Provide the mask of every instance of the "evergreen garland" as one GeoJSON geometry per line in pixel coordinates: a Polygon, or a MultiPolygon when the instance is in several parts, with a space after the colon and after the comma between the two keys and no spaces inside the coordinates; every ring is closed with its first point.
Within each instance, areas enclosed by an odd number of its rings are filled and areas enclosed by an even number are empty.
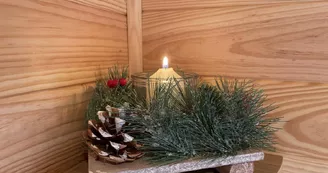
{"type": "Polygon", "coordinates": [[[143,144],[142,150],[146,154],[144,158],[155,164],[163,164],[180,161],[192,158],[215,157],[224,157],[239,154],[237,153],[252,150],[274,150],[273,145],[275,142],[273,135],[276,130],[271,124],[278,122],[280,118],[269,118],[264,115],[276,108],[271,105],[265,105],[266,98],[262,90],[255,87],[251,81],[247,81],[229,80],[222,78],[217,79],[215,85],[211,85],[203,82],[198,82],[196,86],[186,83],[182,87],[179,82],[173,79],[167,84],[158,84],[153,97],[148,103],[142,98],[138,98],[135,91],[130,83],[123,87],[113,88],[108,88],[105,81],[109,78],[98,80],[94,95],[89,105],[87,115],[87,119],[96,119],[96,112],[105,109],[106,105],[140,110],[140,115],[136,116],[124,117],[129,124],[126,129],[139,132],[136,136],[137,141],[143,144]]]}

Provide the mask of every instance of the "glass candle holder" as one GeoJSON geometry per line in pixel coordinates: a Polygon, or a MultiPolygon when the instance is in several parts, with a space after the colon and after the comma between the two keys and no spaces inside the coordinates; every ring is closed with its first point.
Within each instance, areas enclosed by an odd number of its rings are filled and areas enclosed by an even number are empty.
{"type": "MultiPolygon", "coordinates": [[[[144,72],[138,73],[131,75],[132,83],[139,97],[143,97],[147,99],[148,101],[152,97],[153,91],[159,84],[164,84],[169,82],[167,78],[152,78],[151,76],[157,72],[155,71],[151,71],[149,72],[144,72]]],[[[180,77],[172,79],[171,80],[177,83],[179,83],[180,87],[185,87],[186,85],[184,84],[192,85],[190,86],[195,86],[197,83],[198,78],[198,74],[179,71],[175,71],[180,77]]]]}

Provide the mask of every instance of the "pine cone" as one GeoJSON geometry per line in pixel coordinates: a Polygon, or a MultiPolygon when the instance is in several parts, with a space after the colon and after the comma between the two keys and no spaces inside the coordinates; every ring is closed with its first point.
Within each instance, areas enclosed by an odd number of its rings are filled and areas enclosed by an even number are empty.
{"type": "Polygon", "coordinates": [[[117,108],[105,107],[109,112],[103,111],[98,112],[99,123],[95,120],[88,120],[88,127],[87,131],[83,133],[84,138],[86,143],[91,150],[95,153],[96,159],[100,159],[103,161],[111,163],[116,164],[133,161],[143,156],[143,153],[138,150],[141,145],[134,141],[134,138],[127,133],[124,133],[123,129],[126,124],[125,120],[118,117],[117,108]]]}

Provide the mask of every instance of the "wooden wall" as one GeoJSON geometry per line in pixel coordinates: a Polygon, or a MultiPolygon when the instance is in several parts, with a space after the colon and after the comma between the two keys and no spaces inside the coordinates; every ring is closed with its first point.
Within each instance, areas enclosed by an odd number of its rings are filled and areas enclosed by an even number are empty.
{"type": "Polygon", "coordinates": [[[121,0],[13,0],[0,0],[0,112],[0,173],[10,173],[63,172],[82,161],[81,131],[84,127],[84,112],[91,92],[89,88],[95,82],[95,72],[100,69],[104,69],[115,64],[128,64],[126,13],[126,2],[121,0]]]}
{"type": "Polygon", "coordinates": [[[258,84],[263,87],[269,96],[270,102],[275,102],[280,108],[268,116],[284,116],[284,121],[279,125],[282,129],[277,134],[279,142],[277,146],[278,154],[285,156],[280,173],[322,173],[328,171],[328,51],[328,1],[322,0],[208,0],[201,1],[193,0],[167,0],[163,1],[153,0],[143,0],[143,62],[144,70],[153,70],[161,67],[161,60],[164,55],[168,56],[172,67],[178,66],[186,71],[197,72],[208,80],[217,75],[221,75],[233,77],[255,79],[258,84]]]}

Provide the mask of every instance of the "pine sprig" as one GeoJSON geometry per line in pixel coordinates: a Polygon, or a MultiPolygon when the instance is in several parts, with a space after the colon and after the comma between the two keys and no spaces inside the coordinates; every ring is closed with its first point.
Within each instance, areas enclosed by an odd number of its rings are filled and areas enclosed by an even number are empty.
{"type": "Polygon", "coordinates": [[[146,99],[138,97],[137,93],[133,87],[131,81],[128,81],[125,86],[120,86],[112,88],[107,87],[107,81],[111,79],[119,79],[124,78],[125,80],[128,76],[128,67],[124,66],[121,67],[115,66],[108,69],[108,75],[101,77],[97,79],[95,89],[90,101],[89,102],[86,114],[86,120],[94,119],[98,121],[97,114],[98,111],[105,111],[106,106],[108,105],[119,108],[124,108],[128,105],[129,108],[137,108],[143,110],[147,110],[146,99]]]}
{"type": "Polygon", "coordinates": [[[116,65],[108,69],[108,78],[105,79],[119,79],[124,78],[124,79],[128,78],[128,66],[122,66],[120,67],[116,65]]]}

